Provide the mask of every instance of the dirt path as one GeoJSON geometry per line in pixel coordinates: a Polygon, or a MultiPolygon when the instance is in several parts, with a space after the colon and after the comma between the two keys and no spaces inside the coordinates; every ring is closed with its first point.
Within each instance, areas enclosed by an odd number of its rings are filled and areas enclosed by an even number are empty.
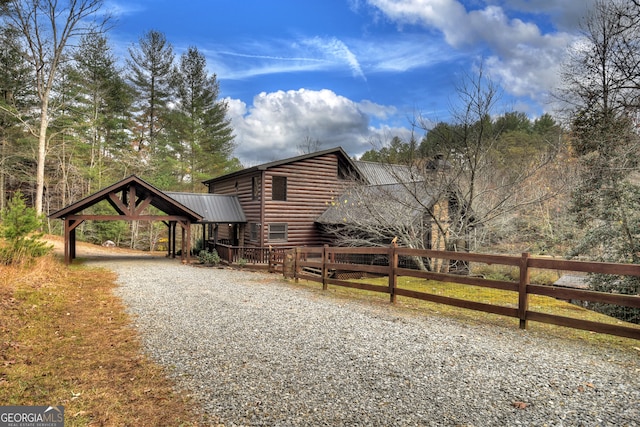
{"type": "MultiPolygon", "coordinates": [[[[133,259],[138,258],[161,257],[166,257],[166,252],[160,251],[150,252],[118,247],[107,247],[85,242],[76,242],[76,258],[89,259],[98,258],[109,258],[114,259],[129,258],[133,259]]],[[[64,238],[60,236],[50,235],[45,235],[44,240],[53,245],[55,254],[64,257],[64,238]]]]}

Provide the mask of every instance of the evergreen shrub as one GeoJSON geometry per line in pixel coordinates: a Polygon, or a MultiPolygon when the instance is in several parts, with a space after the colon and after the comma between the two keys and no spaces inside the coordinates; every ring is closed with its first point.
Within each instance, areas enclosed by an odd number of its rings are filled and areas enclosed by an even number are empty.
{"type": "Polygon", "coordinates": [[[0,246],[0,263],[7,265],[13,265],[27,263],[38,257],[44,256],[52,250],[52,246],[41,240],[43,233],[40,231],[42,227],[42,218],[37,215],[35,209],[26,206],[23,195],[18,191],[14,195],[10,201],[7,208],[0,213],[0,236],[4,241],[2,246],[0,246]]]}
{"type": "Polygon", "coordinates": [[[205,265],[216,265],[220,263],[221,259],[216,250],[211,251],[205,250],[203,250],[199,252],[198,257],[199,262],[205,265]]]}

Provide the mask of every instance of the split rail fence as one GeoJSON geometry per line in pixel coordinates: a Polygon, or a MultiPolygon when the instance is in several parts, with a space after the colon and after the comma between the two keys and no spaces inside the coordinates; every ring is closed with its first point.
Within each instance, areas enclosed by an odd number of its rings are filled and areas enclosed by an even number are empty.
{"type": "Polygon", "coordinates": [[[563,272],[598,273],[619,276],[640,276],[640,265],[564,260],[530,256],[527,252],[519,256],[497,255],[412,249],[399,247],[381,248],[325,247],[296,247],[291,258],[292,266],[284,266],[285,274],[289,273],[293,278],[321,282],[324,290],[333,285],[389,294],[391,302],[395,302],[398,296],[407,297],[510,317],[519,319],[520,328],[526,329],[528,320],[640,340],[640,328],[630,324],[610,324],[584,320],[529,310],[529,295],[539,295],[564,300],[575,300],[609,304],[625,307],[640,308],[640,296],[609,293],[530,283],[532,269],[554,270],[563,272]],[[450,297],[398,287],[399,276],[410,277],[517,292],[517,304],[505,306],[450,297]],[[494,280],[467,275],[427,271],[416,267],[422,262],[451,263],[453,259],[459,264],[480,263],[519,268],[519,281],[494,280]],[[388,286],[344,280],[351,276],[362,275],[388,276],[388,286]]]}

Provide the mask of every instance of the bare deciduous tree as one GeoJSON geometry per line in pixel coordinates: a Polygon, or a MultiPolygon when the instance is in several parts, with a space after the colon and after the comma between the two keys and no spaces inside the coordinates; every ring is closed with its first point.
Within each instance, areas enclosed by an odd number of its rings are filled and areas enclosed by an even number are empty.
{"type": "MultiPolygon", "coordinates": [[[[640,1],[599,0],[584,21],[582,42],[574,51],[565,68],[562,96],[570,102],[574,149],[579,156],[580,180],[572,195],[572,210],[577,226],[584,232],[571,255],[587,256],[598,261],[640,263],[640,141],[638,129],[640,106],[640,1]]],[[[613,275],[595,275],[590,277],[589,284],[593,290],[635,295],[640,292],[640,280],[636,277],[621,277],[613,275]]],[[[640,309],[621,309],[604,304],[600,309],[606,313],[624,320],[640,323],[640,309]]]]}
{"type": "Polygon", "coordinates": [[[319,139],[313,139],[311,136],[307,135],[302,143],[297,145],[297,149],[300,154],[307,154],[316,152],[320,151],[322,144],[319,139]]]}
{"type": "Polygon", "coordinates": [[[416,248],[428,248],[467,251],[474,247],[479,238],[506,217],[550,198],[556,193],[554,187],[538,185],[543,170],[550,166],[557,151],[558,138],[541,139],[534,144],[528,140],[525,145],[504,136],[499,125],[501,121],[492,119],[499,95],[497,86],[483,74],[481,67],[477,75],[469,76],[459,84],[460,108],[453,112],[454,123],[435,127],[423,120],[416,120],[414,128],[424,130],[427,134],[420,147],[406,143],[413,153],[407,157],[411,164],[400,167],[387,160],[381,159],[388,182],[378,182],[373,184],[394,184],[377,186],[374,195],[371,189],[355,187],[348,192],[344,200],[337,200],[334,209],[342,211],[342,225],[338,213],[334,219],[335,230],[344,244],[385,242],[396,236],[400,245],[416,248]]]}

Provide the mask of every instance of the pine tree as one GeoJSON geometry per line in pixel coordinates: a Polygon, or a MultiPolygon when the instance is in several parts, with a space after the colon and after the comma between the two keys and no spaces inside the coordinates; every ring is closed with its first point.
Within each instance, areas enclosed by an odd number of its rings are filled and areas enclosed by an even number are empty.
{"type": "Polygon", "coordinates": [[[87,189],[89,193],[104,187],[104,182],[110,182],[124,175],[121,159],[130,157],[131,147],[125,129],[131,124],[129,111],[133,98],[132,90],[121,77],[121,70],[116,66],[117,61],[104,34],[90,33],[83,37],[79,48],[74,56],[75,65],[72,71],[72,78],[77,86],[79,93],[76,112],[83,122],[82,133],[83,139],[79,159],[83,174],[90,183],[87,189]],[[120,161],[114,159],[119,157],[120,161]]]}
{"type": "Polygon", "coordinates": [[[16,32],[8,28],[1,28],[0,33],[0,211],[6,208],[9,179],[27,183],[33,175],[31,170],[32,162],[27,159],[28,155],[27,150],[23,150],[20,141],[25,139],[26,135],[20,123],[20,118],[28,119],[24,113],[34,107],[35,97],[29,85],[31,77],[29,68],[23,59],[23,53],[20,47],[16,32]]]}
{"type": "Polygon", "coordinates": [[[196,184],[204,179],[227,172],[234,164],[230,158],[233,148],[233,130],[226,116],[228,106],[224,101],[218,100],[219,86],[216,76],[207,74],[205,57],[194,47],[190,47],[180,58],[180,66],[177,75],[177,111],[172,115],[175,126],[173,130],[174,148],[179,155],[180,182],[189,182],[191,192],[197,189],[196,184]]]}
{"type": "Polygon", "coordinates": [[[26,206],[22,194],[18,191],[14,195],[10,201],[8,207],[0,212],[0,237],[6,240],[7,244],[0,246],[0,263],[7,264],[16,264],[25,262],[29,262],[34,258],[42,256],[51,251],[52,247],[41,240],[43,234],[38,231],[42,225],[41,218],[34,209],[26,206]]]}
{"type": "Polygon", "coordinates": [[[172,46],[166,39],[165,35],[159,31],[151,30],[139,39],[139,44],[137,48],[129,48],[130,57],[127,62],[130,73],[128,78],[136,93],[136,98],[138,99],[136,119],[136,144],[139,151],[145,152],[149,160],[153,160],[160,147],[157,146],[158,136],[163,130],[163,123],[167,110],[167,106],[171,93],[171,84],[173,76],[173,63],[175,57],[172,46]]]}

